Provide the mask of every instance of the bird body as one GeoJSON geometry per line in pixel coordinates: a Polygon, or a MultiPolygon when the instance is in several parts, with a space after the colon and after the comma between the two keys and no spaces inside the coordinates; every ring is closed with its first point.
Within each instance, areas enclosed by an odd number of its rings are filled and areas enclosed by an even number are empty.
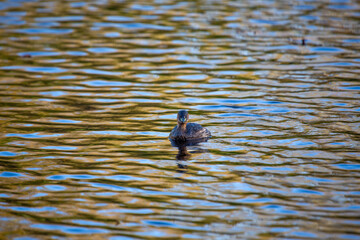
{"type": "Polygon", "coordinates": [[[211,134],[209,130],[196,123],[188,123],[189,115],[187,111],[185,110],[179,110],[177,118],[178,122],[177,126],[174,127],[169,136],[171,140],[181,141],[185,141],[199,139],[210,138],[211,134]]]}

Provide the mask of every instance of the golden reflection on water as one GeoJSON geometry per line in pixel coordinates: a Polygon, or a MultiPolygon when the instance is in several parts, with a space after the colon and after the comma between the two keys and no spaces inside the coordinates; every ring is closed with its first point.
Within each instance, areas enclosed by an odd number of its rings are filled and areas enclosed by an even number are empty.
{"type": "Polygon", "coordinates": [[[0,236],[7,238],[28,237],[36,239],[77,238],[141,239],[167,238],[242,239],[284,238],[289,239],[359,239],[359,156],[359,53],[358,2],[352,1],[186,1],[95,1],[87,2],[65,1],[7,1],[0,4],[0,192],[0,236]],[[189,146],[173,147],[167,138],[175,123],[178,109],[188,109],[193,122],[200,123],[211,131],[213,137],[206,142],[189,146]]]}

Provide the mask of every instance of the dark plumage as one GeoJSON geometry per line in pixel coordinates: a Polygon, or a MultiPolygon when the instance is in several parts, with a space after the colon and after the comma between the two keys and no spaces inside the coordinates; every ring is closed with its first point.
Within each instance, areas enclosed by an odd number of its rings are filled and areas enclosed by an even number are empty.
{"type": "Polygon", "coordinates": [[[177,117],[178,125],[174,127],[169,136],[170,140],[182,141],[186,141],[199,139],[210,138],[211,134],[209,130],[196,123],[187,123],[189,119],[189,115],[187,111],[185,110],[180,110],[178,113],[177,117]]]}

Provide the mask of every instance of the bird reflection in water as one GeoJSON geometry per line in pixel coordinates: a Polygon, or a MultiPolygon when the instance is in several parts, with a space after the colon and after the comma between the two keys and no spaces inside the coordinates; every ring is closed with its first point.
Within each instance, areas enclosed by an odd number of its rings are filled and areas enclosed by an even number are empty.
{"type": "Polygon", "coordinates": [[[199,143],[203,142],[207,142],[207,141],[210,137],[206,138],[204,138],[192,140],[188,140],[182,141],[170,139],[171,145],[178,148],[178,152],[176,156],[176,159],[178,168],[177,172],[183,173],[187,172],[187,164],[186,160],[190,159],[191,153],[201,153],[209,151],[206,149],[202,149],[199,147],[189,152],[187,149],[188,146],[198,146],[199,143]]]}
{"type": "MultiPolygon", "coordinates": [[[[178,166],[178,172],[186,172],[187,167],[186,160],[190,158],[191,154],[187,150],[187,146],[193,146],[197,145],[202,142],[206,142],[211,136],[211,134],[209,130],[196,123],[188,123],[189,119],[189,114],[187,110],[180,110],[177,115],[177,124],[172,130],[169,135],[169,139],[172,145],[178,147],[178,153],[176,157],[178,166]]],[[[194,153],[204,152],[203,148],[198,150],[191,152],[194,153]]]]}

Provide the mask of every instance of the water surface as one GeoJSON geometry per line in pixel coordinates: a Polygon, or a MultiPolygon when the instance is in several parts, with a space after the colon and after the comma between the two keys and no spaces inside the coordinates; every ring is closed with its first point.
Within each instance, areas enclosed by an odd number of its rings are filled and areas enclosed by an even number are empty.
{"type": "Polygon", "coordinates": [[[360,51],[359,2],[354,0],[334,1],[178,1],[174,0],[152,1],[11,1],[0,3],[0,237],[7,239],[123,239],[360,239],[360,103],[360,51]],[[167,138],[175,123],[178,109],[189,109],[191,120],[207,127],[214,135],[209,141],[184,148],[173,147],[167,138]]]}

